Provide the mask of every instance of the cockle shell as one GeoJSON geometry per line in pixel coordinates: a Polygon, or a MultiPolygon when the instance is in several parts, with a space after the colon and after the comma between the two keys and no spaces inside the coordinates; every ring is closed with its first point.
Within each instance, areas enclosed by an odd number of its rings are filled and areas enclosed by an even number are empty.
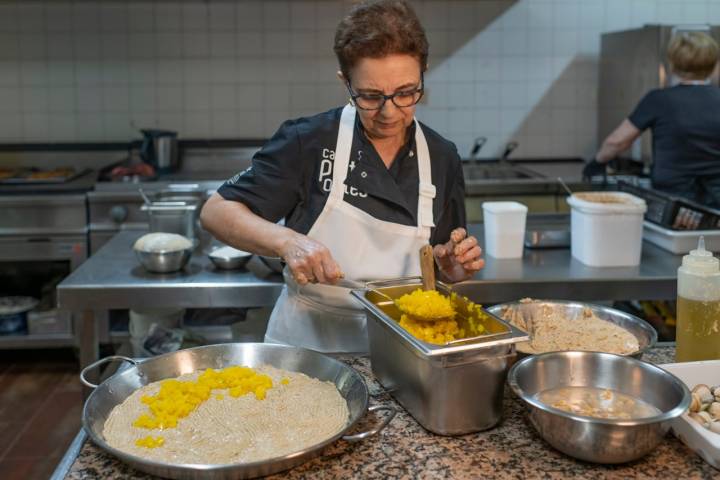
{"type": "Polygon", "coordinates": [[[707,428],[712,432],[720,434],[720,421],[713,421],[715,422],[711,422],[707,428]]]}
{"type": "Polygon", "coordinates": [[[713,402],[709,407],[707,411],[711,416],[714,420],[720,420],[720,402],[713,402]]]}
{"type": "Polygon", "coordinates": [[[688,415],[692,420],[696,422],[703,427],[706,428],[708,427],[708,423],[704,417],[699,414],[701,413],[696,412],[692,412],[688,415]]]}
{"type": "Polygon", "coordinates": [[[691,401],[689,409],[690,412],[699,412],[702,408],[702,402],[700,398],[696,393],[692,393],[691,396],[691,401]]]}
{"type": "Polygon", "coordinates": [[[708,386],[704,384],[699,384],[692,389],[692,393],[694,393],[698,395],[703,405],[707,404],[708,406],[716,399],[708,386]]]}

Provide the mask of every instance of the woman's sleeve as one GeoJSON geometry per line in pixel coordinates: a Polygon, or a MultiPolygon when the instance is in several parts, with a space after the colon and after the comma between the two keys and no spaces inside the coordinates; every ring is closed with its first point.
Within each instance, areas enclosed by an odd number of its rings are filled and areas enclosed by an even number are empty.
{"type": "Polygon", "coordinates": [[[447,200],[439,215],[431,240],[432,245],[447,242],[450,238],[450,233],[456,228],[461,227],[466,228],[465,191],[465,186],[462,165],[460,158],[456,150],[453,150],[452,162],[455,166],[454,171],[449,174],[447,185],[449,190],[447,196],[447,200]]]}
{"type": "Polygon", "coordinates": [[[303,169],[299,135],[295,121],[286,121],[273,136],[253,157],[251,167],[227,180],[217,191],[224,199],[243,203],[254,213],[271,222],[276,222],[285,217],[303,198],[303,169]]]}
{"type": "Polygon", "coordinates": [[[629,115],[628,119],[634,126],[640,130],[644,130],[655,125],[660,109],[659,101],[660,99],[656,91],[650,91],[644,96],[635,108],[633,112],[629,115]]]}

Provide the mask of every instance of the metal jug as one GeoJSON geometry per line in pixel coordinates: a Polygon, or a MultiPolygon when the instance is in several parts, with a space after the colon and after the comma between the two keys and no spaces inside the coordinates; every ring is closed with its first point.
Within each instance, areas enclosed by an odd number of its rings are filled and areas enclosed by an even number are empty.
{"type": "Polygon", "coordinates": [[[140,152],[141,157],[144,162],[153,166],[158,173],[166,173],[174,171],[179,167],[179,157],[177,132],[151,129],[143,129],[141,131],[144,137],[140,152]]]}

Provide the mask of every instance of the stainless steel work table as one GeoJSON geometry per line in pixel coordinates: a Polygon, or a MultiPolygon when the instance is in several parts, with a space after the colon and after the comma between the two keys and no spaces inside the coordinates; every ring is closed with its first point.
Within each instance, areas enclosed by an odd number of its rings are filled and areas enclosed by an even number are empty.
{"type": "MultiPolygon", "coordinates": [[[[667,300],[676,298],[677,270],[681,263],[682,256],[670,253],[648,242],[643,242],[640,265],[633,267],[617,267],[601,268],[589,267],[571,257],[570,248],[546,249],[535,249],[525,248],[523,259],[499,260],[484,255],[486,265],[472,280],[455,286],[455,290],[478,302],[486,304],[509,301],[524,297],[547,298],[588,301],[641,299],[648,300],[667,300]]],[[[469,231],[483,244],[483,233],[482,224],[469,225],[469,231]]]]}
{"type": "MultiPolygon", "coordinates": [[[[63,309],[84,312],[77,325],[81,363],[86,366],[97,358],[98,342],[93,310],[177,307],[207,308],[212,307],[256,307],[273,305],[281,290],[282,280],[278,274],[264,277],[249,271],[227,272],[215,270],[205,255],[195,254],[184,271],[173,274],[149,274],[139,265],[131,249],[133,242],[144,232],[127,231],[119,233],[58,286],[58,304],[63,309]]],[[[640,266],[624,268],[596,268],[588,267],[573,259],[569,249],[525,250],[524,258],[516,260],[497,260],[486,256],[486,267],[470,281],[455,286],[457,291],[485,305],[527,297],[583,300],[674,299],[676,295],[676,274],[681,258],[645,242],[640,266]]],[[[469,230],[482,242],[482,225],[472,225],[469,230]]]]}
{"type": "Polygon", "coordinates": [[[256,307],[270,306],[274,304],[282,289],[282,277],[262,267],[236,271],[224,271],[216,269],[204,253],[196,251],[185,268],[180,272],[168,274],[155,274],[145,271],[134,256],[132,245],[145,231],[121,231],[57,286],[58,308],[83,313],[76,323],[81,366],[91,363],[98,358],[98,337],[94,311],[117,309],[180,307],[191,308],[256,307]]]}

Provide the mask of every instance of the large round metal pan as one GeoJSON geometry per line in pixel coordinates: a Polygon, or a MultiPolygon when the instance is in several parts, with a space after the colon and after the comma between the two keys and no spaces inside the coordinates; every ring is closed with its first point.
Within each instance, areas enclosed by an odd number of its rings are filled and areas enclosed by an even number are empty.
{"type": "Polygon", "coordinates": [[[341,438],[348,441],[357,441],[377,433],[385,427],[395,414],[395,408],[388,406],[373,406],[369,411],[386,410],[391,411],[378,426],[368,431],[349,436],[345,435],[368,410],[368,390],[362,378],[357,372],[340,361],[310,350],[282,345],[251,343],[232,343],[206,346],[183,350],[140,361],[118,356],[104,358],[85,368],[80,374],[82,383],[95,389],[85,403],[82,420],[85,430],[96,445],[138,470],[163,477],[179,479],[229,479],[250,478],[276,473],[296,466],[320,454],[325,446],[341,438]],[[311,377],[332,382],[346,401],[349,409],[349,417],[343,430],[319,443],[288,455],[251,463],[215,465],[209,464],[175,464],[152,461],[117,450],[106,443],[102,434],[105,422],[113,408],[124,401],[136,389],[153,382],[209,368],[220,369],[232,365],[243,365],[253,367],[265,365],[296,372],[301,372],[311,377]],[[87,381],[86,376],[89,370],[113,360],[129,361],[133,366],[117,373],[98,386],[87,381]]]}

